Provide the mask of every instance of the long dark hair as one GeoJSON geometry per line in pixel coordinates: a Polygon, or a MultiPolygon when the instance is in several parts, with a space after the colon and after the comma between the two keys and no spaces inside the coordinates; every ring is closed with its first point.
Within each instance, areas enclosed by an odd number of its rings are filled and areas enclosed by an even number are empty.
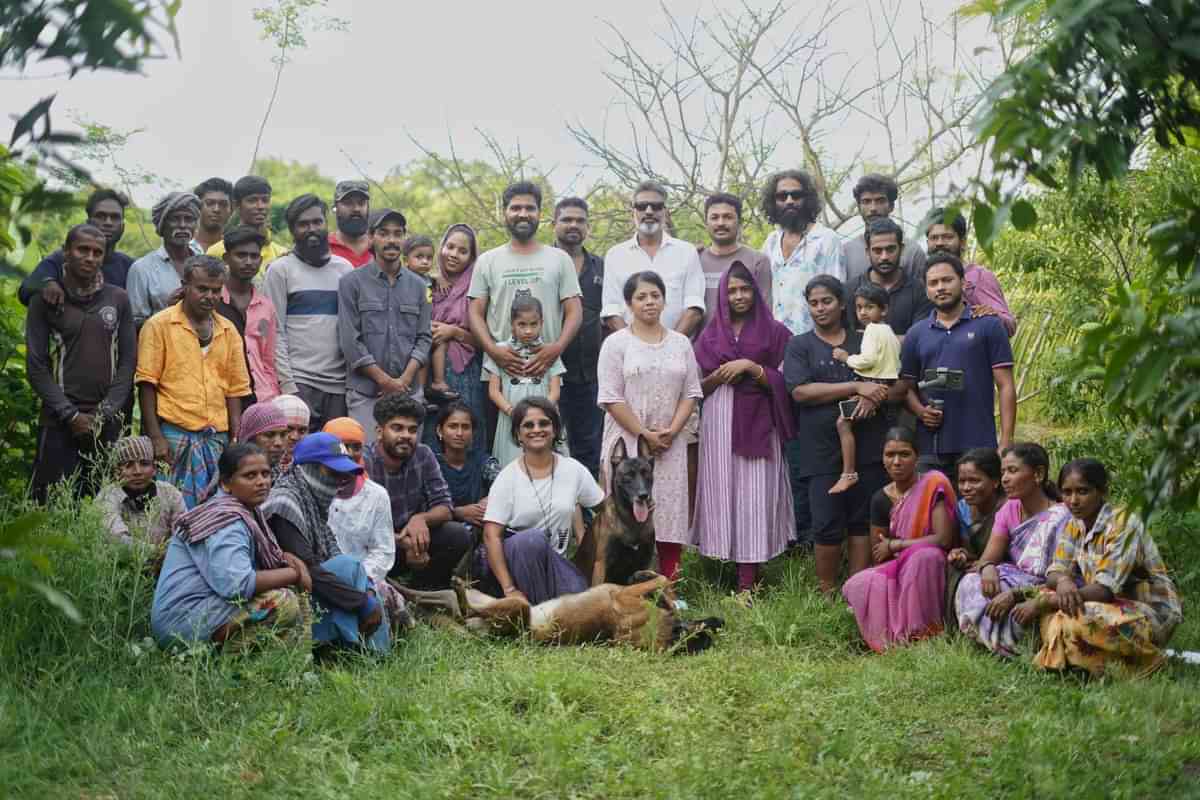
{"type": "Polygon", "coordinates": [[[1110,477],[1107,469],[1103,463],[1093,458],[1081,458],[1070,461],[1060,469],[1057,486],[1061,487],[1067,477],[1072,474],[1077,474],[1090,486],[1103,494],[1107,494],[1110,483],[1110,477]]]}
{"type": "Polygon", "coordinates": [[[1022,463],[1035,471],[1039,468],[1043,470],[1043,477],[1040,487],[1046,496],[1057,503],[1061,498],[1058,488],[1049,477],[1049,469],[1050,463],[1048,454],[1042,446],[1033,442],[1018,442],[1005,448],[1002,452],[1002,457],[1012,454],[1019,459],[1022,463]]]}
{"type": "Polygon", "coordinates": [[[237,442],[224,449],[218,460],[219,477],[221,481],[228,481],[235,475],[242,461],[247,457],[258,455],[267,458],[265,451],[256,444],[249,442],[237,442]]]}

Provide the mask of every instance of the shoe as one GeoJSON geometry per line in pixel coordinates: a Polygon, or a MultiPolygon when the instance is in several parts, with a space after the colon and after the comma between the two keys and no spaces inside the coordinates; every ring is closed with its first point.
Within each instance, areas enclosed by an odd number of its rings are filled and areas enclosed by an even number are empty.
{"type": "Polygon", "coordinates": [[[431,387],[426,387],[424,391],[425,398],[430,402],[439,406],[451,402],[461,399],[461,395],[457,392],[451,391],[443,391],[435,389],[431,387]]]}

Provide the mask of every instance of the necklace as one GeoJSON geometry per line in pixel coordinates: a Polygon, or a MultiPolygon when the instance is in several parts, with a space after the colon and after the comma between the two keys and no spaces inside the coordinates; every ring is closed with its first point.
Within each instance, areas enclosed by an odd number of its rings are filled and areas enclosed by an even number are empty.
{"type": "MultiPolygon", "coordinates": [[[[524,454],[521,455],[522,466],[535,499],[541,512],[540,527],[551,538],[551,542],[558,550],[559,539],[564,539],[566,531],[552,531],[550,524],[550,512],[547,508],[547,501],[551,504],[552,509],[554,483],[557,463],[557,457],[552,455],[549,490],[546,503],[536,485],[524,454]]],[[[565,546],[565,540],[561,543],[565,546]]]]}

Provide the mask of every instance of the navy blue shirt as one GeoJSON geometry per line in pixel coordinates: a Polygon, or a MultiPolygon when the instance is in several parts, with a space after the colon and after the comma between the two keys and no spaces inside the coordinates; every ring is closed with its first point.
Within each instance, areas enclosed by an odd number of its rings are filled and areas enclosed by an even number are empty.
{"type": "MultiPolygon", "coordinates": [[[[18,297],[21,303],[27,306],[33,295],[41,291],[47,280],[53,279],[61,284],[63,277],[64,255],[60,248],[44,258],[18,288],[18,297]]],[[[127,275],[133,262],[132,258],[126,254],[118,251],[107,253],[101,268],[105,283],[125,289],[127,275]]]]}
{"type": "Polygon", "coordinates": [[[603,336],[601,324],[602,294],[604,271],[604,259],[583,249],[584,261],[579,277],[582,300],[582,318],[579,330],[562,353],[561,360],[566,371],[562,378],[563,382],[574,383],[596,382],[598,373],[598,356],[603,336]]]}
{"type": "Polygon", "coordinates": [[[936,312],[911,327],[905,337],[901,352],[901,377],[920,382],[926,370],[943,367],[965,371],[965,383],[963,391],[928,390],[920,392],[923,399],[940,398],[944,400],[943,419],[935,447],[934,433],[918,421],[919,442],[922,452],[939,455],[960,453],[975,447],[997,447],[994,408],[995,397],[992,370],[997,367],[1013,367],[1014,360],[1007,332],[997,316],[973,318],[968,305],[959,319],[948,329],[936,320],[936,312]]]}

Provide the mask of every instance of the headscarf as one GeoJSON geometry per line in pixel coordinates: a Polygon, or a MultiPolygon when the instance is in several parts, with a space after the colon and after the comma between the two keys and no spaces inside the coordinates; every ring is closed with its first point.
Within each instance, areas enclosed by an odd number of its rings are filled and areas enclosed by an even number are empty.
{"type": "Polygon", "coordinates": [[[237,436],[239,441],[248,442],[261,433],[278,430],[286,430],[288,426],[288,420],[283,409],[280,405],[270,401],[254,403],[243,412],[237,436]]]}
{"type": "Polygon", "coordinates": [[[310,421],[310,410],[306,403],[298,395],[282,394],[269,401],[282,409],[288,426],[308,426],[310,421]]]}
{"type": "MultiPolygon", "coordinates": [[[[328,421],[321,431],[335,435],[342,443],[351,442],[365,445],[365,433],[363,427],[356,421],[349,417],[339,417],[328,421]]],[[[357,495],[367,479],[365,470],[356,476],[351,496],[357,495]]],[[[352,457],[356,463],[363,465],[363,458],[361,450],[357,457],[352,457]]]]}
{"type": "MultiPolygon", "coordinates": [[[[448,290],[434,289],[432,304],[432,320],[459,327],[467,327],[469,299],[468,293],[478,253],[476,233],[470,226],[463,223],[457,223],[448,227],[442,238],[437,252],[438,270],[441,280],[449,284],[448,290]],[[450,235],[459,231],[464,232],[470,240],[471,246],[470,260],[466,268],[451,280],[441,265],[441,251],[450,235]]],[[[447,344],[447,353],[454,372],[462,372],[476,353],[476,349],[468,344],[452,340],[447,344]]]]}
{"type": "Polygon", "coordinates": [[[166,220],[173,213],[180,210],[189,210],[198,218],[200,211],[200,202],[198,197],[190,192],[171,192],[154,205],[151,212],[152,221],[158,234],[163,237],[166,220]]]}
{"type": "Polygon", "coordinates": [[[773,429],[783,441],[794,437],[791,402],[780,368],[792,335],[788,328],[774,319],[753,277],[740,261],[735,261],[720,277],[717,312],[696,340],[694,350],[702,374],[706,376],[723,364],[741,358],[749,359],[763,368],[769,384],[769,392],[747,376],[733,386],[734,402],[731,435],[734,453],[745,458],[768,458],[772,453],[770,433],[773,429]],[[731,270],[740,265],[754,290],[754,303],[743,323],[739,337],[735,336],[728,298],[728,286],[731,270]]]}
{"type": "Polygon", "coordinates": [[[262,569],[274,569],[287,566],[282,550],[267,524],[261,508],[251,509],[231,495],[219,491],[215,496],[181,516],[175,525],[174,534],[189,545],[198,543],[235,521],[243,522],[254,539],[257,566],[262,569]]]}
{"type": "Polygon", "coordinates": [[[273,486],[267,500],[262,507],[262,513],[267,520],[278,515],[297,528],[305,538],[318,561],[324,561],[342,553],[333,533],[328,524],[328,511],[337,493],[337,479],[332,475],[324,474],[319,463],[294,464],[273,486]]]}
{"type": "Polygon", "coordinates": [[[154,461],[154,455],[153,444],[149,437],[144,436],[128,436],[120,438],[114,443],[113,448],[115,463],[119,466],[135,461],[142,460],[154,461]]]}

